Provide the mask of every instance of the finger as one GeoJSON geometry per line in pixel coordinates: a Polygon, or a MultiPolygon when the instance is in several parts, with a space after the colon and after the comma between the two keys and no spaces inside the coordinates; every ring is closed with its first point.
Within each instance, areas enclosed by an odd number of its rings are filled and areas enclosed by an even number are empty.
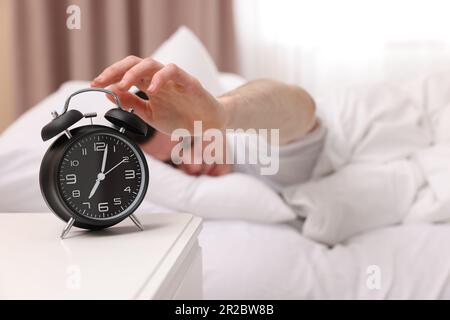
{"type": "Polygon", "coordinates": [[[164,65],[150,58],[148,58],[143,60],[139,63],[134,66],[126,72],[123,76],[122,80],[118,83],[117,87],[121,90],[125,91],[129,89],[133,85],[137,86],[140,90],[146,90],[152,79],[154,74],[158,71],[164,67],[164,65]]]}
{"type": "Polygon", "coordinates": [[[108,67],[97,77],[92,81],[91,86],[94,87],[105,87],[121,80],[124,74],[131,68],[142,61],[142,59],[138,57],[131,55],[115,63],[108,67]]]}
{"type": "MultiPolygon", "coordinates": [[[[140,98],[134,94],[127,91],[123,91],[119,90],[115,87],[110,88],[118,97],[122,105],[121,106],[134,108],[137,112],[142,112],[147,109],[148,109],[146,101],[140,98]]],[[[106,94],[107,97],[111,102],[116,103],[116,102],[113,96],[109,94],[106,94]]]]}
{"type": "Polygon", "coordinates": [[[166,83],[173,80],[176,84],[181,85],[187,87],[195,85],[198,83],[198,80],[174,64],[169,64],[157,72],[153,77],[152,81],[150,85],[146,90],[151,94],[157,93],[166,83]]]}

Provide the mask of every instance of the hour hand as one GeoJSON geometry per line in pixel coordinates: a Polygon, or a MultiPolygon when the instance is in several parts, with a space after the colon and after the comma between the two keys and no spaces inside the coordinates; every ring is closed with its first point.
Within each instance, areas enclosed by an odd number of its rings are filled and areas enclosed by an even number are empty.
{"type": "Polygon", "coordinates": [[[96,181],[89,195],[88,199],[91,199],[92,197],[95,193],[100,183],[100,180],[98,179],[96,179],[96,181]]]}

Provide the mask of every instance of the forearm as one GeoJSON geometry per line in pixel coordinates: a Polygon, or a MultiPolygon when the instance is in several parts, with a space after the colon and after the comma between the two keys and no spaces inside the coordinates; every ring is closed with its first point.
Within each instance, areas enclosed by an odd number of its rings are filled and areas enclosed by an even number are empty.
{"type": "Polygon", "coordinates": [[[226,128],[259,129],[280,129],[280,144],[286,144],[300,138],[312,130],[316,123],[315,112],[315,103],[309,94],[304,90],[297,86],[293,86],[270,80],[257,80],[248,83],[230,92],[219,98],[226,111],[226,128]]]}

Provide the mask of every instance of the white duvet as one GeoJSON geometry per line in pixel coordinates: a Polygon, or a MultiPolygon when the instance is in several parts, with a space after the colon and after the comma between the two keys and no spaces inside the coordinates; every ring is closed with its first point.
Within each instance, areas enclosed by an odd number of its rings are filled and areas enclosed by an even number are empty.
{"type": "Polygon", "coordinates": [[[301,235],[297,229],[287,225],[267,225],[243,222],[207,222],[200,238],[204,253],[205,294],[207,298],[236,299],[394,299],[450,299],[450,224],[446,223],[450,216],[450,89],[450,72],[411,81],[405,84],[381,84],[377,86],[353,89],[333,95],[321,103],[321,111],[329,132],[321,163],[316,167],[315,181],[288,189],[284,195],[288,202],[296,208],[297,214],[305,218],[301,235]]]}
{"type": "Polygon", "coordinates": [[[450,218],[450,90],[450,71],[400,85],[386,84],[349,90],[330,97],[322,106],[323,118],[328,130],[328,136],[321,162],[317,167],[314,181],[287,189],[284,193],[285,200],[305,219],[303,230],[304,235],[325,244],[334,245],[355,235],[377,228],[404,223],[447,222],[450,218]]]}

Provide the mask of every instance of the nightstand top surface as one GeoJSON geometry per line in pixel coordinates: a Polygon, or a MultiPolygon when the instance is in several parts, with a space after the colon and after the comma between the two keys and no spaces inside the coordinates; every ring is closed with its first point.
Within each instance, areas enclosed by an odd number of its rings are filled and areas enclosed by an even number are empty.
{"type": "Polygon", "coordinates": [[[0,213],[0,299],[118,299],[151,298],[155,295],[161,295],[159,291],[169,275],[174,273],[197,240],[201,227],[201,220],[189,214],[142,214],[138,216],[144,227],[144,231],[139,231],[130,219],[126,219],[120,223],[106,230],[91,232],[74,228],[63,241],[59,237],[64,223],[51,213],[0,213]]]}

